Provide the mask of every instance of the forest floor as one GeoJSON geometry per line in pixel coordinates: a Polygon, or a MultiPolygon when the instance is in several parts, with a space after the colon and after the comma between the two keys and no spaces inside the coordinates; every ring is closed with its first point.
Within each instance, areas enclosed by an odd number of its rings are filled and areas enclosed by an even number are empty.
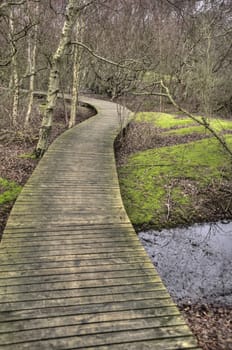
{"type": "MultiPolygon", "coordinates": [[[[40,124],[41,118],[40,114],[35,112],[36,117],[34,118],[31,129],[24,133],[18,128],[12,132],[10,125],[6,124],[0,119],[0,215],[0,239],[9,214],[15,200],[21,188],[25,183],[38,163],[31,155],[35,147],[38,136],[38,128],[40,124]]],[[[203,350],[228,350],[232,349],[231,340],[231,328],[232,310],[226,307],[207,305],[194,305],[188,304],[180,307],[194,334],[197,336],[199,343],[203,350]]],[[[150,148],[158,147],[172,144],[173,145],[177,144],[180,140],[175,136],[168,136],[165,140],[156,135],[147,146],[145,139],[149,141],[147,131],[144,133],[145,129],[150,133],[151,129],[148,123],[141,123],[139,127],[135,125],[130,126],[134,132],[129,132],[126,138],[117,141],[117,160],[119,165],[127,162],[128,156],[136,152],[150,148]],[[140,138],[141,143],[138,147],[138,137],[140,138]]],[[[51,142],[66,129],[65,115],[62,104],[57,107],[54,120],[54,125],[52,133],[51,142]]],[[[82,106],[77,117],[77,123],[89,118],[93,113],[82,106]]],[[[203,136],[188,136],[182,136],[182,141],[186,142],[203,139],[203,136]]],[[[22,125],[24,120],[19,120],[17,124],[22,125]]]]}

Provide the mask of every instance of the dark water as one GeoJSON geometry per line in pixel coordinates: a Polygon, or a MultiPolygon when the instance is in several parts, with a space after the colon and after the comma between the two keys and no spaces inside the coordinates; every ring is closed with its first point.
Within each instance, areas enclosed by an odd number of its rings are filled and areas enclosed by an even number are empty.
{"type": "Polygon", "coordinates": [[[213,224],[195,225],[189,228],[180,228],[168,230],[164,230],[160,232],[155,231],[141,232],[139,234],[140,239],[153,262],[161,276],[163,281],[174,299],[180,302],[185,302],[189,300],[196,302],[200,301],[228,305],[232,305],[232,222],[228,223],[219,223],[213,224]]]}

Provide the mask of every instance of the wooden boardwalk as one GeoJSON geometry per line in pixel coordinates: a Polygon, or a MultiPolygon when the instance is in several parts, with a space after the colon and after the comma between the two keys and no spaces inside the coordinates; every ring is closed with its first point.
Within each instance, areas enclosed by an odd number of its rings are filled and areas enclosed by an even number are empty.
{"type": "Polygon", "coordinates": [[[0,252],[0,350],[84,349],[114,350],[167,349],[198,349],[196,341],[171,299],[137,237],[124,210],[120,194],[113,152],[113,141],[119,130],[121,122],[116,105],[112,103],[85,98],[84,102],[94,103],[98,111],[97,115],[65,133],[55,141],[37,167],[18,199],[13,209],[3,236],[0,252]]]}

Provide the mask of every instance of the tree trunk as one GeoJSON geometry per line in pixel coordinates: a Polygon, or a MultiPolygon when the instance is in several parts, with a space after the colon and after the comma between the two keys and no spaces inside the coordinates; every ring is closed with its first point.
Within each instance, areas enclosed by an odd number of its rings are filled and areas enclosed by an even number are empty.
{"type": "MultiPolygon", "coordinates": [[[[76,123],[76,118],[78,101],[79,81],[80,67],[81,53],[82,49],[77,45],[75,45],[74,48],[74,52],[73,57],[74,55],[73,61],[74,59],[73,66],[73,74],[72,91],[72,95],[71,110],[69,122],[69,128],[73,127],[76,123]]],[[[81,21],[79,17],[79,21],[76,23],[75,34],[75,39],[76,41],[80,40],[81,42],[81,21]]]]}
{"type": "Polygon", "coordinates": [[[12,108],[11,117],[12,125],[15,127],[17,124],[18,113],[19,103],[19,80],[17,62],[17,51],[15,51],[15,46],[16,44],[14,38],[14,29],[15,31],[14,24],[14,9],[12,8],[10,12],[9,21],[9,37],[12,49],[13,54],[11,63],[12,69],[10,84],[11,90],[12,88],[13,96],[12,108]]]}
{"type": "Polygon", "coordinates": [[[42,157],[46,150],[48,146],[48,142],[52,125],[53,115],[54,109],[55,107],[60,84],[59,80],[60,76],[60,71],[61,61],[67,47],[70,42],[73,27],[76,21],[77,16],[79,9],[78,5],[79,1],[75,0],[69,0],[66,11],[65,21],[63,26],[62,33],[58,47],[53,57],[49,77],[49,83],[48,88],[46,105],[43,118],[42,123],[40,130],[38,143],[35,151],[37,157],[42,157]]]}
{"type": "MultiPolygon", "coordinates": [[[[32,41],[32,37],[29,33],[28,46],[28,64],[30,77],[29,86],[28,106],[24,124],[24,128],[28,127],[30,119],[31,119],[31,115],[33,103],[33,98],[34,86],[35,78],[36,58],[37,46],[38,28],[38,24],[36,24],[34,28],[34,37],[32,41]]],[[[36,3],[35,14],[35,21],[39,20],[37,19],[39,12],[39,3],[40,2],[36,3]]]]}

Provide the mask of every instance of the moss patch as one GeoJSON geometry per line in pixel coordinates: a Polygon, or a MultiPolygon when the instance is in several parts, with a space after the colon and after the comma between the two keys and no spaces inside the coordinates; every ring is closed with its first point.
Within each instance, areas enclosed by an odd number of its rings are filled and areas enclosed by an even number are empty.
{"type": "MultiPolygon", "coordinates": [[[[141,152],[129,157],[127,164],[118,169],[123,200],[128,214],[131,219],[133,224],[139,226],[150,226],[158,228],[167,227],[171,227],[205,219],[205,214],[202,210],[202,204],[205,200],[204,195],[200,197],[199,192],[205,193],[205,189],[216,182],[220,182],[222,178],[230,177],[231,171],[231,164],[228,157],[221,148],[216,140],[211,138],[190,143],[158,148],[141,152]]],[[[227,143],[232,146],[232,136],[227,134],[226,139],[227,143]]]]}
{"type": "Polygon", "coordinates": [[[0,205],[6,204],[15,200],[19,194],[22,188],[22,187],[13,181],[9,181],[0,177],[0,205]]]}
{"type": "Polygon", "coordinates": [[[203,134],[210,135],[210,133],[209,131],[204,128],[206,127],[200,126],[191,126],[189,127],[185,127],[171,130],[167,131],[164,132],[164,135],[182,135],[199,134],[203,134]]]}
{"type": "Polygon", "coordinates": [[[156,126],[165,129],[167,129],[175,127],[179,127],[187,125],[194,125],[193,121],[189,118],[182,118],[169,114],[165,113],[153,112],[141,112],[136,115],[135,121],[140,122],[147,122],[152,123],[156,126]]]}
{"type": "Polygon", "coordinates": [[[25,154],[21,154],[20,153],[19,158],[24,159],[32,159],[36,160],[37,159],[35,154],[33,153],[23,153],[25,154]]]}
{"type": "MultiPolygon", "coordinates": [[[[199,125],[188,117],[182,117],[165,113],[155,112],[140,112],[135,116],[135,121],[140,122],[149,122],[162,129],[168,129],[177,128],[173,130],[166,131],[171,134],[176,134],[185,135],[193,133],[203,133],[201,134],[209,133],[204,127],[199,125]]],[[[219,132],[223,131],[232,130],[232,121],[218,118],[210,118],[210,125],[215,131],[219,132]]],[[[196,116],[200,121],[202,118],[201,116],[196,116]]]]}

